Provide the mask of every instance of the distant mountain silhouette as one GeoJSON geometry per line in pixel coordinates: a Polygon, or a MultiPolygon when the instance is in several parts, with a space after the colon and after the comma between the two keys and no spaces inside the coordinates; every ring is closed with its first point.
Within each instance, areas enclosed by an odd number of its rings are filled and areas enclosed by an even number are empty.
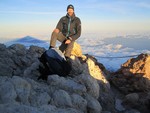
{"type": "Polygon", "coordinates": [[[33,43],[45,43],[45,41],[40,40],[36,38],[29,36],[27,36],[20,39],[18,39],[14,42],[20,42],[33,43]]]}
{"type": "Polygon", "coordinates": [[[133,38],[132,36],[124,37],[120,36],[120,37],[111,38],[107,38],[103,40],[105,43],[106,44],[120,44],[124,46],[125,47],[133,48],[139,50],[150,50],[150,38],[149,40],[150,36],[149,38],[147,37],[133,38]]]}
{"type": "Polygon", "coordinates": [[[27,36],[22,38],[21,38],[10,41],[5,43],[8,47],[9,46],[13,44],[22,44],[26,46],[27,47],[31,46],[32,45],[43,47],[48,48],[49,46],[49,44],[45,41],[29,36],[27,36]]]}

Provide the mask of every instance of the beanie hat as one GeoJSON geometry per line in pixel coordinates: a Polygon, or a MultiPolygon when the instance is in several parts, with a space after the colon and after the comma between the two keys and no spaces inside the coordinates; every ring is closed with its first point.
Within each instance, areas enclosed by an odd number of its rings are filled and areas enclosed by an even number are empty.
{"type": "Polygon", "coordinates": [[[71,4],[67,6],[67,12],[68,10],[69,9],[73,9],[74,11],[74,6],[71,4]]]}

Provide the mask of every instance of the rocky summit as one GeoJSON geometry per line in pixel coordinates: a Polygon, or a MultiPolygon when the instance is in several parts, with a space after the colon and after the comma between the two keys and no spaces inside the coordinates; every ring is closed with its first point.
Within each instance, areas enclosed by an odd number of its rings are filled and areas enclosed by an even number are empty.
{"type": "Polygon", "coordinates": [[[27,48],[23,45],[19,44],[15,44],[8,47],[7,48],[4,44],[0,44],[0,113],[149,113],[150,101],[149,77],[150,77],[149,72],[150,56],[146,54],[142,54],[135,58],[129,60],[125,63],[122,66],[117,72],[111,73],[100,63],[91,55],[83,55],[81,49],[80,45],[76,43],[72,53],[71,59],[72,69],[70,73],[67,77],[63,77],[55,74],[49,75],[47,80],[37,80],[40,75],[39,68],[40,62],[38,58],[44,53],[45,49],[37,46],[31,46],[27,48]]]}

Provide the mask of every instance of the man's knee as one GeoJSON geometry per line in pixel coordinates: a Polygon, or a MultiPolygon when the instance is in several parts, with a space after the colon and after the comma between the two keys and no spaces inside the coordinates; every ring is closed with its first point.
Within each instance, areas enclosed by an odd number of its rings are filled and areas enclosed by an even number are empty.
{"type": "Polygon", "coordinates": [[[53,33],[52,31],[51,39],[54,39],[58,37],[59,29],[54,29],[53,33]]]}
{"type": "Polygon", "coordinates": [[[59,29],[54,29],[53,33],[59,33],[60,32],[59,29]]]}

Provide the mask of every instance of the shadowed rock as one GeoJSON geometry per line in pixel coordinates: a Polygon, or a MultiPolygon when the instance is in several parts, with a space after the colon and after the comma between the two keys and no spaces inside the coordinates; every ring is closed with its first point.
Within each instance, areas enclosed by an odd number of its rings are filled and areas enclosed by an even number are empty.
{"type": "Polygon", "coordinates": [[[128,61],[122,65],[122,68],[113,75],[109,73],[102,64],[98,62],[95,58],[89,55],[82,55],[82,51],[79,45],[75,44],[76,49],[72,52],[71,61],[73,68],[71,72],[67,77],[63,77],[56,75],[49,75],[47,81],[37,80],[40,75],[38,68],[41,63],[37,60],[46,49],[36,46],[32,46],[28,49],[23,46],[19,44],[15,44],[8,47],[2,44],[0,44],[0,95],[0,112],[5,113],[17,113],[15,112],[24,113],[111,113],[118,113],[122,112],[127,113],[140,111],[141,112],[147,113],[148,107],[150,105],[149,80],[149,55],[142,55],[138,57],[128,61]],[[109,78],[113,84],[117,88],[126,94],[121,97],[115,97],[119,91],[113,93],[112,86],[109,82],[109,78]],[[146,91],[148,93],[143,93],[142,91],[146,91]]]}
{"type": "Polygon", "coordinates": [[[75,47],[80,48],[80,49],[73,49],[74,52],[72,53],[76,60],[72,60],[73,65],[77,69],[73,68],[75,73],[67,77],[61,77],[57,75],[49,75],[47,81],[40,80],[39,82],[37,79],[40,74],[38,70],[40,63],[38,59],[45,50],[44,48],[39,47],[35,46],[31,46],[27,50],[24,45],[19,44],[15,44],[8,47],[2,44],[0,44],[0,74],[0,111],[4,113],[14,113],[19,111],[21,113],[34,113],[32,112],[41,113],[61,113],[59,112],[66,113],[97,113],[102,111],[101,105],[98,101],[99,93],[99,85],[97,81],[94,77],[89,74],[88,66],[86,62],[79,60],[82,56],[82,52],[79,45],[75,44],[74,48],[75,47]],[[80,70],[78,69],[80,64],[80,70]],[[89,95],[88,97],[84,95],[89,95]]]}

